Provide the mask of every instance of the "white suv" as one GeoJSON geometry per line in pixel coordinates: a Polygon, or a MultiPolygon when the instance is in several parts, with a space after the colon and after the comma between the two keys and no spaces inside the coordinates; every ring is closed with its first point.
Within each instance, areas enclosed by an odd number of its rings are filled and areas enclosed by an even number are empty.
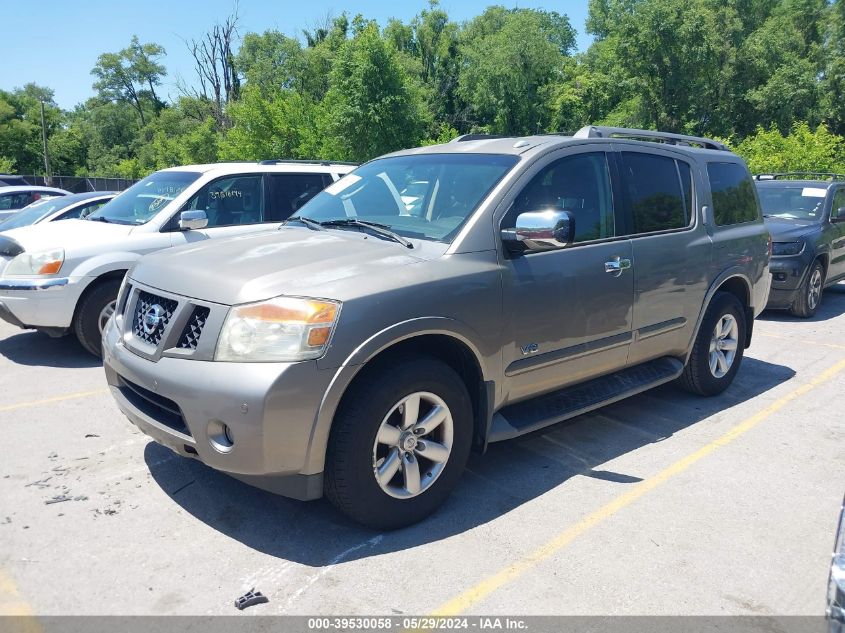
{"type": "MultiPolygon", "coordinates": [[[[126,271],[142,256],[155,250],[275,228],[314,195],[352,169],[355,165],[312,161],[264,161],[260,163],[228,163],[186,166],[162,170],[145,178],[84,219],[16,228],[0,235],[0,319],[26,329],[35,329],[53,336],[62,336],[72,329],[86,350],[99,356],[102,330],[113,312],[120,283],[126,271]]],[[[207,270],[209,276],[226,273],[220,270],[207,270]]]]}

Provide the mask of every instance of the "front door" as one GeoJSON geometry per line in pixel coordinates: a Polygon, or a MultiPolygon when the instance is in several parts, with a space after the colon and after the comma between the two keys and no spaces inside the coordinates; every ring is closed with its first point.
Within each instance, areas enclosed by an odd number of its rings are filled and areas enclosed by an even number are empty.
{"type": "Polygon", "coordinates": [[[834,192],[830,214],[830,228],[833,238],[831,241],[831,256],[828,274],[829,279],[837,279],[845,277],[845,187],[841,186],[834,192]]]}
{"type": "Polygon", "coordinates": [[[630,266],[632,245],[629,239],[618,237],[616,209],[607,153],[588,147],[552,160],[535,169],[518,193],[502,219],[501,228],[513,228],[520,213],[553,209],[570,211],[575,220],[574,244],[566,248],[551,251],[505,255],[503,270],[503,291],[506,341],[503,350],[506,379],[504,401],[512,402],[625,367],[632,330],[633,275],[630,266]]]}

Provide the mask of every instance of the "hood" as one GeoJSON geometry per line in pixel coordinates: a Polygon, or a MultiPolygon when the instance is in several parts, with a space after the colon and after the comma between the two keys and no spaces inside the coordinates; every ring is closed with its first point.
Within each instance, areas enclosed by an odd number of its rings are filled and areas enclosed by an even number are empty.
{"type": "Polygon", "coordinates": [[[346,283],[349,279],[364,277],[370,279],[383,277],[400,267],[441,256],[447,248],[446,244],[414,240],[415,249],[409,249],[400,244],[351,229],[314,231],[304,227],[286,226],[277,231],[214,240],[157,252],[142,258],[130,272],[130,277],[138,282],[172,293],[212,302],[230,305],[264,300],[284,294],[343,299],[338,281],[346,292],[355,289],[346,283]]]}
{"type": "Polygon", "coordinates": [[[765,225],[772,236],[773,241],[777,242],[794,241],[798,240],[819,229],[820,225],[815,222],[811,222],[796,220],[791,220],[771,217],[765,219],[765,225]]]}
{"type": "Polygon", "coordinates": [[[28,252],[57,248],[84,247],[88,245],[107,243],[112,240],[118,240],[130,234],[135,226],[122,224],[110,224],[102,222],[84,220],[71,219],[55,222],[42,223],[5,231],[3,235],[16,241],[28,252]]]}

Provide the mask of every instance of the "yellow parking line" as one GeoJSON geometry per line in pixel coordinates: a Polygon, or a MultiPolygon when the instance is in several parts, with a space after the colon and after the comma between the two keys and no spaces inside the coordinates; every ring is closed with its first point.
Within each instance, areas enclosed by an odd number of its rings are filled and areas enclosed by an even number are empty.
{"type": "Polygon", "coordinates": [[[109,393],[108,389],[101,389],[93,391],[80,392],[33,401],[0,406],[0,412],[3,412],[32,407],[70,400],[102,395],[109,393]]]}
{"type": "Polygon", "coordinates": [[[29,604],[23,601],[17,588],[13,580],[0,568],[0,616],[32,616],[33,612],[29,604]]]}
{"type": "Polygon", "coordinates": [[[754,333],[766,337],[791,341],[797,344],[818,346],[831,348],[834,349],[845,350],[845,345],[841,345],[830,343],[820,342],[809,340],[774,334],[766,332],[756,332],[754,333]]]}
{"type": "Polygon", "coordinates": [[[666,468],[653,477],[642,482],[562,532],[531,553],[494,574],[444,604],[434,612],[434,616],[448,616],[463,613],[503,586],[521,576],[568,545],[576,538],[633,503],[652,490],[688,469],[693,465],[719,448],[727,445],[765,420],[791,402],[831,379],[845,369],[844,359],[806,383],[745,420],[720,437],[666,468]]]}

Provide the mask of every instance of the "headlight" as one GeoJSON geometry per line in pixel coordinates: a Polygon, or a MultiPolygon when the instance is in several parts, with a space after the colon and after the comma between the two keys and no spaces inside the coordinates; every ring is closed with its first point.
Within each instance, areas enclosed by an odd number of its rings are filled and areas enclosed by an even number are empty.
{"type": "Polygon", "coordinates": [[[215,359],[219,361],[264,362],[286,362],[316,359],[323,355],[327,347],[340,310],[339,302],[291,297],[280,297],[266,301],[232,307],[227,316],[218,342],[215,359]]]}
{"type": "Polygon", "coordinates": [[[791,256],[800,254],[804,248],[804,241],[797,241],[795,242],[773,242],[773,256],[791,256]]]}
{"type": "Polygon", "coordinates": [[[65,254],[63,249],[55,249],[51,250],[31,253],[23,253],[15,257],[8,265],[4,274],[7,276],[25,276],[50,275],[58,273],[61,268],[64,261],[65,254]]]}

